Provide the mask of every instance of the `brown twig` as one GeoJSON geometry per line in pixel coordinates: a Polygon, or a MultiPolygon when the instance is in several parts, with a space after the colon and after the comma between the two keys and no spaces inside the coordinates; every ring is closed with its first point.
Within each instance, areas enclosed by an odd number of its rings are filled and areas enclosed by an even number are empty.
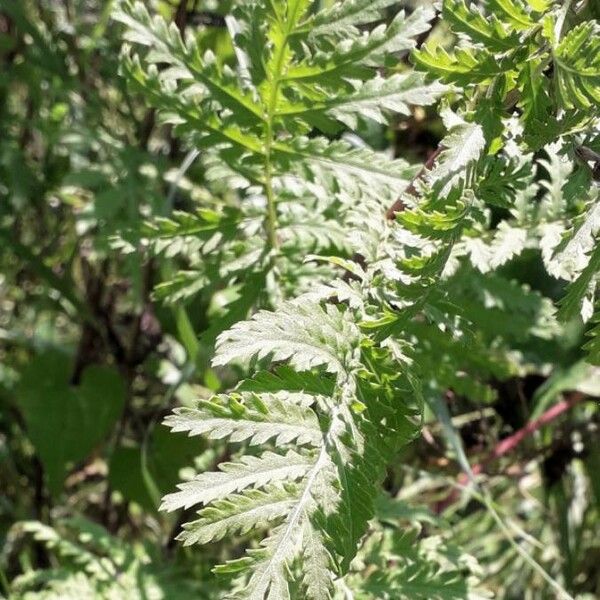
{"type": "Polygon", "coordinates": [[[529,422],[522,428],[517,431],[513,434],[497,443],[491,453],[480,463],[472,467],[472,471],[476,475],[482,472],[485,466],[497,459],[515,450],[521,442],[543,426],[548,424],[583,400],[585,396],[579,392],[571,395],[569,399],[560,401],[543,413],[540,417],[529,422]]]}
{"type": "MultiPolygon", "coordinates": [[[[523,427],[508,437],[498,442],[490,453],[479,463],[471,467],[472,474],[475,475],[481,474],[489,464],[507,454],[512,452],[527,438],[544,426],[552,422],[586,398],[583,393],[575,392],[568,399],[560,401],[547,410],[539,417],[529,422],[523,427]]],[[[437,503],[436,510],[439,513],[452,504],[459,498],[459,491],[455,488],[446,498],[437,503]]],[[[458,483],[462,486],[469,484],[470,474],[463,472],[458,477],[458,483]]]]}
{"type": "MultiPolygon", "coordinates": [[[[416,184],[426,173],[432,169],[438,157],[445,148],[440,144],[437,149],[432,152],[417,175],[414,177],[409,186],[402,194],[414,195],[417,195],[416,184]]],[[[396,214],[405,210],[406,206],[401,195],[388,210],[386,214],[387,219],[392,220],[394,219],[396,214]]]]}
{"type": "Polygon", "coordinates": [[[185,29],[187,25],[188,21],[189,13],[187,6],[188,4],[187,0],[180,0],[179,4],[178,4],[174,18],[174,22],[179,30],[182,37],[185,42],[185,29]]]}

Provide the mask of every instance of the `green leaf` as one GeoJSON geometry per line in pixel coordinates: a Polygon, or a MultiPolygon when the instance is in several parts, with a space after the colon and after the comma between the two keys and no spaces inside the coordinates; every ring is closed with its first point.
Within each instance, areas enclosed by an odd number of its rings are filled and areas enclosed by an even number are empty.
{"type": "Polygon", "coordinates": [[[238,360],[246,363],[255,358],[261,359],[268,357],[273,361],[288,361],[293,368],[300,370],[308,370],[322,365],[329,373],[341,374],[356,360],[355,356],[360,334],[356,325],[337,308],[330,305],[323,308],[318,305],[285,303],[275,312],[261,311],[254,315],[251,320],[236,324],[228,331],[220,335],[217,341],[217,353],[213,361],[214,366],[225,365],[238,360]]]}
{"type": "Polygon", "coordinates": [[[504,73],[506,68],[490,53],[484,50],[477,50],[466,47],[457,47],[451,54],[441,46],[428,44],[417,51],[413,52],[412,57],[416,68],[426,71],[443,82],[465,86],[487,83],[493,78],[504,73]]]}
{"type": "Polygon", "coordinates": [[[302,551],[303,573],[302,585],[305,591],[306,597],[310,600],[328,600],[332,599],[333,579],[331,565],[331,558],[324,537],[320,531],[307,522],[305,525],[303,533],[303,547],[302,551]]]}
{"type": "Polygon", "coordinates": [[[527,230],[523,228],[511,226],[508,222],[502,221],[495,232],[492,239],[487,243],[480,237],[469,238],[464,242],[471,261],[480,272],[485,273],[496,269],[522,253],[525,248],[527,240],[527,230]]]}
{"type": "MultiPolygon", "coordinates": [[[[519,72],[518,82],[521,95],[518,105],[523,110],[521,118],[525,128],[524,135],[534,150],[544,145],[543,137],[541,142],[533,142],[536,138],[540,137],[540,130],[553,129],[550,123],[553,108],[551,99],[549,94],[550,82],[543,72],[544,64],[544,58],[532,58],[525,63],[524,68],[519,72]]],[[[548,138],[552,139],[551,132],[548,138]]]]}
{"type": "Polygon", "coordinates": [[[569,32],[562,40],[553,53],[556,72],[556,87],[557,93],[563,107],[567,109],[587,109],[597,106],[600,101],[600,24],[594,21],[589,21],[580,24],[569,32]]]}
{"type": "Polygon", "coordinates": [[[226,498],[233,493],[249,487],[260,487],[273,482],[292,481],[299,479],[306,475],[313,464],[310,457],[302,455],[290,450],[284,455],[278,454],[268,451],[264,453],[259,457],[247,456],[242,457],[239,462],[223,463],[219,466],[220,471],[202,473],[190,481],[178,485],[180,491],[164,496],[161,510],[172,511],[182,508],[188,508],[197,504],[206,504],[214,500],[226,498]]]}
{"type": "Polygon", "coordinates": [[[474,162],[479,160],[486,146],[485,138],[481,126],[476,123],[468,122],[458,115],[447,109],[442,116],[446,126],[449,130],[448,136],[444,137],[440,145],[443,149],[433,169],[427,174],[427,178],[431,185],[442,186],[441,194],[446,194],[459,179],[463,178],[465,169],[474,162]]]}
{"type": "Polygon", "coordinates": [[[576,316],[580,315],[584,322],[589,320],[592,315],[598,276],[600,269],[600,244],[597,244],[588,259],[588,263],[578,276],[569,286],[565,295],[560,302],[560,308],[558,314],[559,318],[566,321],[576,316]]]}
{"type": "Polygon", "coordinates": [[[180,480],[179,471],[190,464],[203,452],[204,444],[197,439],[190,439],[183,436],[174,436],[164,426],[155,426],[141,445],[123,445],[112,454],[109,466],[109,481],[112,489],[121,493],[127,500],[138,503],[143,507],[154,512],[158,510],[160,502],[160,495],[169,492],[180,480]]]}
{"type": "Polygon", "coordinates": [[[376,77],[357,85],[354,91],[337,96],[330,96],[321,101],[317,100],[311,103],[306,101],[302,106],[291,105],[283,110],[278,114],[287,117],[302,117],[310,120],[314,113],[325,113],[340,121],[352,129],[356,129],[359,118],[372,120],[383,124],[387,123],[386,113],[399,113],[407,116],[411,115],[410,105],[423,106],[435,103],[440,96],[448,91],[447,87],[436,82],[428,83],[424,80],[424,75],[412,72],[392,75],[390,78],[376,77]]]}
{"type": "Polygon", "coordinates": [[[163,111],[163,117],[166,122],[196,131],[202,132],[204,136],[200,138],[204,145],[217,141],[224,142],[237,149],[257,154],[263,153],[261,140],[231,118],[225,119],[213,112],[208,110],[206,103],[197,103],[192,101],[188,94],[172,95],[170,87],[160,80],[159,72],[153,64],[145,71],[138,56],[131,56],[126,49],[121,62],[122,72],[127,78],[130,85],[137,91],[144,94],[148,102],[163,111]]]}
{"type": "Polygon", "coordinates": [[[54,496],[59,494],[68,469],[88,456],[92,450],[104,440],[121,414],[125,399],[125,389],[120,376],[114,368],[92,366],[84,370],[79,386],[70,386],[69,381],[71,374],[71,362],[68,357],[58,353],[46,353],[35,358],[23,371],[18,391],[18,405],[24,417],[28,433],[44,466],[49,488],[54,496]]]}
{"type": "Polygon", "coordinates": [[[486,203],[500,208],[509,209],[513,208],[519,193],[525,191],[531,184],[533,176],[530,165],[524,161],[495,156],[487,158],[482,166],[480,178],[477,187],[477,196],[486,203]]]}
{"type": "Polygon", "coordinates": [[[315,402],[314,397],[300,393],[290,394],[282,391],[276,394],[241,392],[236,394],[216,396],[209,401],[200,401],[197,408],[177,408],[173,415],[166,418],[164,423],[175,432],[189,432],[189,436],[204,435],[210,439],[218,439],[229,438],[229,442],[239,442],[247,440],[249,444],[263,444],[272,439],[277,446],[294,442],[297,445],[320,446],[322,434],[316,414],[306,405],[315,402]]]}
{"type": "Polygon", "coordinates": [[[420,7],[407,18],[403,11],[397,15],[389,26],[382,25],[377,27],[372,31],[353,39],[348,43],[342,41],[337,44],[333,51],[327,51],[319,52],[308,61],[303,61],[293,65],[288,71],[284,79],[287,84],[303,82],[322,82],[326,85],[331,85],[336,82],[361,72],[358,67],[381,63],[386,55],[414,48],[416,44],[413,38],[429,29],[429,22],[433,17],[433,11],[427,8],[420,7]]]}
{"type": "Polygon", "coordinates": [[[393,572],[386,574],[378,572],[370,577],[365,583],[365,590],[375,597],[402,600],[467,600],[470,596],[467,584],[464,579],[458,571],[445,572],[440,570],[439,565],[434,563],[428,564],[420,562],[403,566],[397,565],[393,572]]]}
{"type": "Polygon", "coordinates": [[[392,160],[366,147],[354,147],[342,140],[330,141],[322,137],[308,138],[298,137],[290,144],[277,143],[274,149],[276,158],[285,170],[289,169],[300,173],[309,179],[318,181],[326,188],[341,187],[351,193],[380,190],[393,186],[397,191],[406,187],[418,169],[401,159],[392,160]]]}
{"type": "Polygon", "coordinates": [[[252,530],[269,528],[289,514],[297,500],[297,488],[288,483],[286,486],[270,485],[263,490],[257,489],[247,490],[241,494],[230,495],[226,499],[213,502],[210,506],[203,509],[198,513],[200,518],[184,525],[183,532],[178,535],[177,539],[183,542],[186,546],[198,543],[203,544],[217,541],[227,536],[245,534],[252,530]]]}
{"type": "Polygon", "coordinates": [[[491,13],[495,15],[501,16],[510,23],[511,27],[517,30],[526,30],[534,27],[535,23],[532,16],[525,5],[522,0],[486,0],[486,6],[491,13]]]}
{"type": "Polygon", "coordinates": [[[579,310],[584,321],[588,320],[592,315],[598,268],[600,268],[600,247],[597,242],[600,231],[600,202],[596,198],[591,204],[578,225],[574,227],[568,236],[559,246],[547,265],[547,269],[553,276],[573,282],[561,304],[560,316],[564,319],[572,318],[579,310]]]}
{"type": "Polygon", "coordinates": [[[168,25],[160,16],[152,17],[142,2],[121,2],[118,9],[113,12],[113,18],[127,26],[125,37],[128,41],[153,49],[145,59],[152,63],[168,63],[172,68],[161,74],[162,81],[170,79],[194,81],[205,87],[207,93],[225,107],[236,112],[239,117],[255,123],[261,121],[263,116],[261,108],[249,94],[245,93],[233,74],[226,70],[222,73],[218,72],[213,55],[207,53],[202,58],[198,47],[185,45],[175,24],[168,25]]]}
{"type": "Polygon", "coordinates": [[[241,382],[237,388],[238,391],[246,391],[260,393],[266,392],[273,393],[284,391],[291,393],[296,392],[300,392],[314,396],[331,396],[334,391],[334,385],[333,378],[328,378],[319,373],[308,371],[302,372],[298,372],[285,365],[274,367],[271,371],[264,371],[257,373],[253,376],[241,382]]]}
{"type": "Polygon", "coordinates": [[[442,15],[446,22],[456,31],[467,35],[473,42],[480,43],[492,51],[501,52],[513,49],[518,43],[518,37],[494,13],[484,14],[473,1],[466,5],[465,0],[443,0],[442,15]]]}
{"type": "Polygon", "coordinates": [[[385,9],[396,3],[396,0],[344,0],[344,2],[333,3],[329,8],[320,11],[307,25],[310,37],[317,37],[325,34],[339,37],[350,34],[358,34],[357,26],[367,24],[380,19],[385,9]]]}
{"type": "MultiPolygon", "coordinates": [[[[143,476],[141,467],[142,463],[142,452],[140,446],[123,446],[115,451],[111,456],[109,464],[109,470],[108,481],[111,489],[120,493],[126,500],[136,503],[148,510],[156,510],[157,508],[153,495],[148,490],[143,476]]],[[[172,488],[165,489],[165,493],[172,488]]]]}
{"type": "Polygon", "coordinates": [[[600,313],[598,313],[592,320],[593,325],[586,335],[590,338],[582,348],[588,353],[588,362],[599,367],[600,365],[600,313]]]}

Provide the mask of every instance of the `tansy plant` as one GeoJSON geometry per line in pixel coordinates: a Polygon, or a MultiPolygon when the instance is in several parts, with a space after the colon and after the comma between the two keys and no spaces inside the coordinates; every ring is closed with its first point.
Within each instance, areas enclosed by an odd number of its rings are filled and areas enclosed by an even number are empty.
{"type": "Polygon", "coordinates": [[[586,349],[589,362],[600,363],[600,328],[593,324],[600,267],[598,176],[600,165],[600,26],[586,2],[539,0],[444,0],[433,7],[398,11],[394,0],[343,0],[326,6],[307,0],[246,0],[237,2],[226,20],[235,61],[224,63],[199,45],[190,30],[186,37],[139,2],[121,2],[113,16],[125,26],[121,68],[127,81],[200,156],[208,180],[236,193],[193,213],[175,212],[147,223],[141,239],[121,238],[120,246],[133,252],[140,243],[156,254],[179,259],[186,267],[169,273],[155,290],[156,297],[177,304],[199,292],[235,287],[236,295],[204,341],[215,348],[213,366],[241,369],[246,376],[233,390],[176,410],[165,422],[175,431],[233,443],[230,458],[214,471],[200,472],[162,500],[165,511],[198,506],[198,516],[184,526],[179,538],[184,544],[206,544],[255,532],[265,532],[261,542],[215,570],[232,576],[231,597],[261,600],[352,598],[477,598],[470,579],[440,560],[434,568],[418,553],[388,576],[386,562],[373,560],[363,576],[356,575],[376,543],[392,557],[394,550],[377,532],[376,505],[388,465],[400,449],[418,433],[425,403],[449,390],[475,400],[489,400],[495,393],[488,383],[526,370],[528,346],[557,337],[561,321],[575,317],[591,323],[586,349]],[[398,121],[411,116],[414,107],[437,104],[446,134],[425,166],[377,152],[356,135],[364,123],[398,121]],[[501,268],[524,252],[535,252],[551,276],[570,283],[558,307],[537,292],[513,281],[501,268]],[[447,49],[439,35],[422,42],[437,20],[456,40],[447,49]]]}

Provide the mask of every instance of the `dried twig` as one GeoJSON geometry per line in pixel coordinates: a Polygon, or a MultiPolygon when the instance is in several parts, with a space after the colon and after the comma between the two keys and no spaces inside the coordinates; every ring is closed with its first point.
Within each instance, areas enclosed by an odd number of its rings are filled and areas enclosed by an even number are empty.
{"type": "MultiPolygon", "coordinates": [[[[427,160],[424,164],[422,168],[412,181],[408,188],[402,194],[417,195],[416,184],[426,173],[432,169],[438,157],[445,148],[440,144],[437,149],[431,153],[427,160]]],[[[392,220],[394,219],[396,214],[405,210],[406,206],[401,195],[388,210],[386,214],[387,219],[392,220]]]]}

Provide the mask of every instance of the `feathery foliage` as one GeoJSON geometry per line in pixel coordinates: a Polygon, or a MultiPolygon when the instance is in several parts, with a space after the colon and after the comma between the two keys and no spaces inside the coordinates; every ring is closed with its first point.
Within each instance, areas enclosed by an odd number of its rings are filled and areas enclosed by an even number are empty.
{"type": "MultiPolygon", "coordinates": [[[[240,189],[256,201],[208,219],[184,216],[150,225],[156,248],[175,256],[189,243],[204,265],[219,260],[222,280],[228,242],[239,244],[243,221],[262,215],[262,228],[246,227],[247,234],[263,236],[243,270],[267,270],[274,279],[269,311],[263,310],[218,335],[213,365],[265,371],[271,363],[287,363],[274,391],[266,375],[244,388],[178,411],[165,422],[175,431],[272,448],[259,455],[249,454],[181,484],[162,504],[168,510],[200,504],[199,517],[180,534],[185,543],[205,542],[256,529],[271,529],[258,548],[248,549],[248,556],[218,568],[219,573],[248,573],[242,597],[275,600],[300,595],[318,600],[333,597],[336,581],[347,573],[374,510],[374,502],[392,452],[412,437],[420,410],[419,380],[442,392],[445,388],[488,403],[495,397],[485,380],[510,377],[518,366],[500,357],[530,338],[550,339],[559,332],[548,301],[493,273],[539,241],[531,222],[542,229],[573,216],[563,205],[572,170],[567,167],[557,187],[540,185],[538,193],[558,194],[556,215],[531,215],[533,152],[543,148],[551,161],[564,162],[575,134],[597,117],[591,109],[600,91],[595,71],[597,23],[590,21],[567,29],[568,11],[545,2],[489,1],[482,7],[460,0],[443,0],[441,17],[460,40],[452,52],[428,44],[411,54],[419,71],[391,73],[382,70],[396,53],[415,50],[415,37],[427,30],[434,13],[426,9],[398,13],[388,25],[374,25],[393,2],[344,2],[312,14],[308,0],[241,3],[234,12],[240,32],[233,39],[238,67],[224,66],[138,4],[122,3],[116,18],[127,26],[126,40],[150,51],[135,54],[126,46],[122,63],[125,76],[188,139],[244,181],[240,189]],[[344,140],[332,141],[313,133],[355,129],[364,118],[382,124],[390,113],[409,114],[408,105],[427,105],[458,93],[458,107],[441,111],[447,133],[433,162],[424,172],[344,140]],[[284,259],[298,265],[305,252],[328,252],[312,264],[329,267],[310,279],[310,291],[298,282],[290,296],[278,280],[284,259]],[[288,202],[335,217],[341,228],[340,244],[333,233],[322,236],[310,224],[286,244],[286,231],[299,230],[302,211],[283,210],[288,202]],[[328,381],[326,394],[297,388],[304,374],[328,381]],[[390,222],[385,209],[405,189],[402,207],[390,222]],[[492,228],[491,216],[499,207],[510,215],[492,228]],[[490,310],[508,326],[488,328],[490,310]],[[511,323],[520,313],[532,316],[511,323]],[[336,281],[339,268],[348,276],[336,281]]],[[[592,199],[588,215],[569,237],[551,249],[542,237],[541,247],[553,275],[575,280],[562,307],[566,316],[594,291],[598,266],[594,251],[596,205],[592,199]]],[[[464,597],[464,581],[454,575],[437,575],[418,561],[397,576],[370,578],[364,588],[379,597],[464,597]]],[[[591,193],[589,178],[578,190],[582,199],[591,193]]]]}
{"type": "MultiPolygon", "coordinates": [[[[431,4],[381,0],[230,0],[213,13],[158,1],[116,0],[103,13],[122,37],[117,87],[106,96],[131,112],[113,106],[115,130],[72,158],[79,171],[55,189],[50,176],[44,201],[72,203],[79,231],[102,231],[98,247],[78,239],[53,262],[16,243],[14,252],[30,260],[51,291],[43,306],[65,306],[85,321],[73,369],[52,338],[33,341],[49,355],[3,377],[16,390],[19,434],[25,431],[45,473],[34,473],[36,517],[12,528],[0,561],[0,585],[24,598],[230,598],[254,600],[489,599],[494,584],[502,597],[562,597],[599,591],[588,564],[599,550],[590,527],[599,510],[587,494],[600,461],[591,441],[597,429],[597,409],[584,401],[597,394],[600,359],[600,25],[594,3],[547,0],[444,0],[431,4]],[[47,567],[5,583],[3,570],[26,535],[32,535],[47,567]],[[101,346],[109,348],[113,385],[104,404],[88,376],[101,346]],[[78,503],[79,485],[101,473],[108,485],[90,494],[89,511],[107,526],[70,518],[78,503]],[[507,471],[520,482],[507,490],[505,477],[486,477],[485,469],[525,440],[522,461],[507,471]],[[570,409],[578,418],[557,436],[543,427],[570,409]],[[143,138],[139,156],[118,138],[131,127],[143,138]],[[85,285],[73,293],[63,270],[72,260],[85,285]],[[540,542],[517,522],[529,511],[535,513],[540,542]],[[101,205],[108,186],[105,214],[87,215],[81,195],[101,205]],[[116,256],[131,285],[112,272],[106,255],[116,256]],[[506,523],[490,492],[514,511],[506,523]],[[123,197],[129,217],[108,218],[123,197]],[[198,29],[192,19],[218,22],[218,31],[198,29]],[[95,460],[111,430],[109,460],[95,460]],[[75,501],[53,506],[67,486],[75,501]],[[49,420],[39,406],[60,406],[49,420]],[[195,547],[202,545],[205,559],[195,565],[195,547]],[[120,533],[132,534],[132,544],[117,541],[120,533]],[[464,474],[448,472],[454,458],[464,474]],[[148,110],[138,121],[134,102],[148,110]],[[567,479],[575,490],[571,501],[565,493],[567,479]],[[184,148],[182,165],[170,162],[184,148]],[[136,317],[118,313],[124,303],[136,317]],[[467,413],[452,419],[455,406],[467,413]],[[62,426],[59,445],[52,436],[62,426]],[[137,543],[138,533],[153,543],[137,543]]],[[[51,59],[41,89],[61,77],[85,89],[87,48],[72,44],[74,57],[59,68],[51,59]]],[[[44,27],[27,30],[21,45],[46,48],[44,27]]],[[[57,141],[75,146],[73,130],[60,130],[57,141]]],[[[27,131],[9,144],[27,146],[36,136],[27,131]]],[[[11,172],[0,150],[0,176],[11,172]]],[[[0,241],[13,240],[1,221],[0,241]]],[[[19,8],[7,12],[19,23],[19,8]]]]}

